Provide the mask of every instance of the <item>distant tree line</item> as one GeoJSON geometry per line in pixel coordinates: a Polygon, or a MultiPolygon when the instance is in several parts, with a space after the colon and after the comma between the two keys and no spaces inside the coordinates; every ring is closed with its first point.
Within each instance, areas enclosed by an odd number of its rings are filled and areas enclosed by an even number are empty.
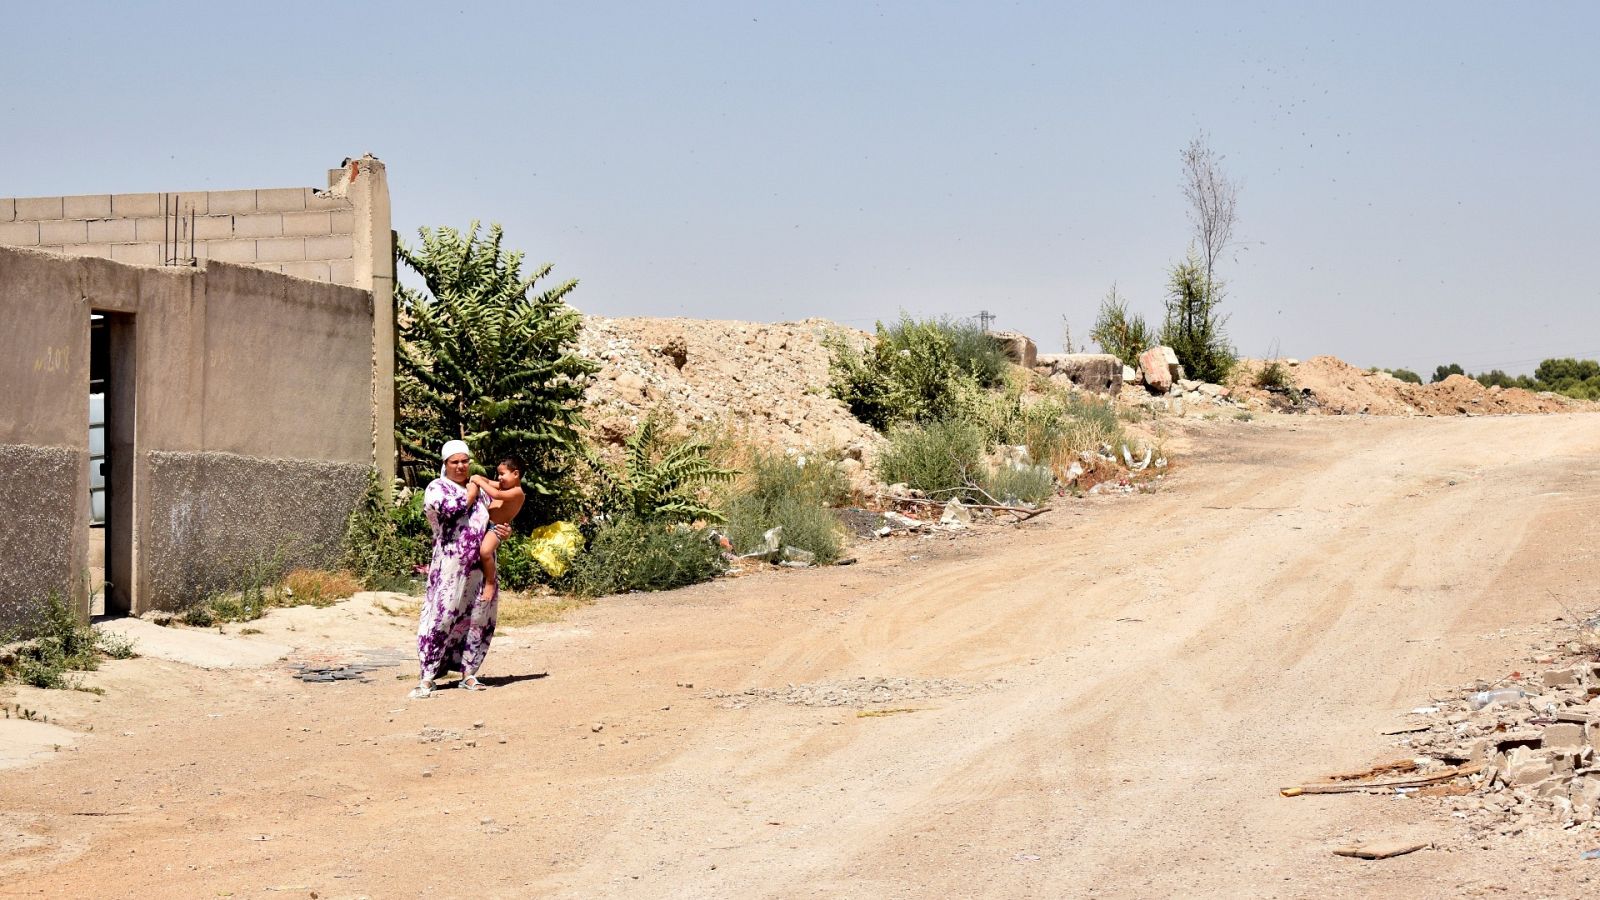
{"type": "MultiPolygon", "coordinates": [[[[1510,375],[1499,368],[1475,375],[1466,372],[1461,365],[1454,363],[1437,366],[1430,383],[1439,383],[1453,375],[1470,377],[1487,387],[1520,388],[1536,392],[1553,392],[1578,399],[1591,400],[1600,399],[1600,361],[1569,358],[1553,358],[1542,361],[1532,375],[1510,375]]],[[[1417,373],[1404,369],[1376,369],[1410,383],[1421,384],[1422,380],[1417,373]]]]}

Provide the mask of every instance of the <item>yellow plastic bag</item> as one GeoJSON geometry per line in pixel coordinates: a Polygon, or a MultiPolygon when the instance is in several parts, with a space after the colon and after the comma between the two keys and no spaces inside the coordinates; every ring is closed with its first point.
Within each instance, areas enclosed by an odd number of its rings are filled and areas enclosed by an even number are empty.
{"type": "Polygon", "coordinates": [[[527,546],[528,555],[552,578],[559,578],[564,575],[572,561],[583,547],[583,539],[578,527],[571,523],[562,521],[532,529],[527,546]]]}

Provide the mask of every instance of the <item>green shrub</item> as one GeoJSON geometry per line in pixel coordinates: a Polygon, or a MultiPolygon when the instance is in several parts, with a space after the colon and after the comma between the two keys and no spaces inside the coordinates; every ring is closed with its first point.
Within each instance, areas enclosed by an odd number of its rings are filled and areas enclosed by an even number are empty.
{"type": "Polygon", "coordinates": [[[664,415],[653,413],[644,419],[625,442],[624,457],[619,465],[611,465],[591,456],[597,484],[592,497],[593,515],[614,518],[627,517],[647,521],[671,522],[720,521],[720,514],[703,501],[702,494],[707,485],[733,480],[737,472],[716,466],[710,459],[710,444],[697,439],[672,440],[668,435],[670,420],[664,415]]]}
{"type": "MultiPolygon", "coordinates": [[[[0,681],[14,679],[24,684],[44,689],[81,688],[81,683],[69,674],[74,671],[92,671],[97,669],[102,655],[123,659],[135,656],[132,641],[123,636],[107,633],[80,620],[58,595],[50,594],[28,632],[32,637],[19,644],[12,655],[0,665],[0,681]]],[[[0,636],[0,645],[16,641],[19,635],[0,636]]]]}
{"type": "Polygon", "coordinates": [[[357,576],[369,590],[413,590],[417,569],[427,567],[431,555],[432,535],[423,510],[423,491],[403,491],[393,503],[383,493],[375,475],[369,479],[368,489],[347,520],[341,564],[357,576]]]}
{"type": "Polygon", "coordinates": [[[812,552],[818,564],[830,564],[839,558],[842,548],[842,527],[828,507],[844,502],[849,496],[849,483],[836,464],[828,460],[809,459],[804,466],[783,455],[759,452],[753,453],[747,465],[747,474],[735,484],[724,500],[722,508],[727,534],[737,552],[748,553],[763,548],[763,534],[772,527],[783,526],[783,543],[812,552]]]}
{"type": "Polygon", "coordinates": [[[1138,356],[1152,344],[1153,336],[1144,318],[1130,313],[1126,304],[1114,285],[1102,301],[1098,315],[1090,336],[1101,348],[1103,352],[1117,356],[1124,365],[1138,367],[1138,356]]]}
{"type": "Polygon", "coordinates": [[[1254,381],[1257,388],[1272,390],[1287,390],[1293,388],[1293,379],[1287,366],[1277,360],[1271,360],[1256,375],[1254,381]]]}
{"type": "Polygon", "coordinates": [[[1026,446],[1033,460],[1040,465],[1053,465],[1082,450],[1097,450],[1104,444],[1118,446],[1126,440],[1115,404],[1091,396],[1052,389],[1040,396],[1030,395],[1015,387],[1002,392],[982,392],[962,403],[962,416],[980,426],[987,446],[1001,444],[1026,446]]]}
{"type": "Polygon", "coordinates": [[[544,572],[529,554],[529,538],[525,535],[513,533],[510,537],[502,541],[498,549],[496,559],[496,568],[501,588],[517,591],[525,590],[544,580],[544,572]]]}
{"type": "Polygon", "coordinates": [[[1173,349],[1190,379],[1223,384],[1236,363],[1236,355],[1224,332],[1226,316],[1216,312],[1222,297],[1222,283],[1208,280],[1202,262],[1191,252],[1187,260],[1174,266],[1170,277],[1165,319],[1160,337],[1160,343],[1173,349]]]}
{"type": "Polygon", "coordinates": [[[630,517],[601,524],[588,541],[586,550],[577,557],[561,585],[578,596],[593,597],[630,591],[663,591],[706,581],[726,571],[727,564],[709,529],[647,522],[630,517]]]}
{"type": "Polygon", "coordinates": [[[991,337],[975,327],[944,320],[916,321],[904,315],[894,326],[877,325],[877,341],[866,352],[858,352],[840,337],[825,341],[832,355],[830,363],[830,392],[848,406],[857,418],[882,432],[901,422],[927,423],[951,416],[965,387],[990,388],[1001,384],[1009,368],[1003,353],[991,337]]]}
{"type": "Polygon", "coordinates": [[[1413,371],[1401,368],[1402,369],[1391,369],[1381,370],[1386,372],[1402,382],[1413,384],[1421,384],[1422,380],[1420,375],[1413,371]]]}
{"type": "Polygon", "coordinates": [[[886,484],[904,483],[917,490],[942,496],[966,496],[968,485],[981,482],[985,475],[984,455],[988,445],[981,427],[972,420],[939,420],[925,425],[902,425],[890,431],[887,444],[879,455],[876,466],[878,478],[886,484]]]}
{"type": "Polygon", "coordinates": [[[1051,470],[1043,466],[1015,466],[1005,465],[992,470],[982,487],[994,499],[1003,504],[1011,504],[1016,502],[1039,503],[1053,496],[1055,492],[1055,479],[1051,470]]]}

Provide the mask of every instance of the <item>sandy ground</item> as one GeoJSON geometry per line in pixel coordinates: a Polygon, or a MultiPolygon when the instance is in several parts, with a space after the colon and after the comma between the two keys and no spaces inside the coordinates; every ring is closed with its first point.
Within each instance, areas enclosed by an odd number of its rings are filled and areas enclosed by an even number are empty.
{"type": "Polygon", "coordinates": [[[666,595],[616,598],[498,638],[485,671],[494,690],[406,702],[410,664],[370,670],[367,682],[307,683],[290,678],[296,663],[402,660],[410,624],[386,615],[370,595],[332,609],[274,612],[248,640],[290,649],[260,668],[207,669],[152,657],[111,663],[90,678],[107,693],[15,691],[6,701],[41,710],[78,740],[0,772],[0,896],[123,897],[596,897],[1071,897],[1592,896],[1600,864],[1577,861],[1600,832],[1571,832],[1570,846],[1508,843],[1487,851],[1461,844],[1461,827],[1433,800],[1356,796],[1280,798],[1278,787],[1375,762],[1389,747],[1377,733],[1432,695],[1477,676],[1498,677],[1528,646],[1523,637],[1561,613],[1546,589],[1588,605],[1600,538],[1587,524],[1600,495],[1600,415],[1447,419],[1296,419],[1194,424],[1194,453],[1157,494],[1071,501],[1020,528],[877,543],[856,567],[762,574],[666,595]],[[1330,849],[1353,840],[1417,833],[1446,847],[1376,863],[1334,857],[1330,849]]]}

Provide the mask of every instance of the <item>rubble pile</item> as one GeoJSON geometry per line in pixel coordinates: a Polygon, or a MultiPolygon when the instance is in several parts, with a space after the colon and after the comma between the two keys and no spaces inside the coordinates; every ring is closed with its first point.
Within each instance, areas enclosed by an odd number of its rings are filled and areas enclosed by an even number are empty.
{"type": "Polygon", "coordinates": [[[1286,367],[1294,387],[1288,392],[1274,392],[1256,386],[1259,373],[1272,361],[1241,359],[1232,378],[1234,393],[1248,406],[1265,409],[1289,406],[1300,412],[1341,415],[1432,416],[1561,412],[1590,406],[1549,392],[1536,393],[1516,388],[1485,387],[1469,377],[1454,375],[1439,383],[1420,385],[1404,382],[1387,373],[1364,370],[1331,356],[1317,356],[1303,362],[1293,359],[1276,361],[1286,367]]]}
{"type": "Polygon", "coordinates": [[[869,459],[880,438],[828,392],[830,354],[823,341],[833,335],[864,346],[870,336],[818,318],[784,324],[666,318],[610,318],[586,315],[578,352],[602,367],[586,395],[589,420],[598,440],[620,444],[643,416],[658,406],[672,412],[684,426],[724,424],[745,429],[751,442],[781,451],[845,450],[858,466],[869,459]]]}
{"type": "MultiPolygon", "coordinates": [[[[1452,802],[1455,815],[1479,833],[1513,834],[1534,824],[1551,823],[1600,829],[1600,716],[1600,665],[1591,658],[1577,658],[1533,676],[1513,675],[1497,684],[1479,682],[1465,688],[1463,697],[1413,711],[1427,721],[1397,743],[1415,755],[1414,766],[1420,775],[1457,770],[1467,777],[1452,802]]],[[[1555,657],[1547,654],[1539,659],[1553,665],[1555,657]]]]}

